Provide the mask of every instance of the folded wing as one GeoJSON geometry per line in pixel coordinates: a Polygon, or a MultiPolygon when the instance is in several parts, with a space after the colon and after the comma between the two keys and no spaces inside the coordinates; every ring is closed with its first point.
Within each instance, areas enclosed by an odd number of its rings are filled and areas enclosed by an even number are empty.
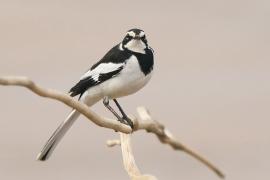
{"type": "Polygon", "coordinates": [[[90,88],[99,84],[118,75],[121,71],[123,68],[125,64],[123,63],[114,63],[110,62],[108,63],[101,63],[93,69],[91,69],[84,74],[80,79],[80,80],[75,86],[70,89],[71,96],[73,97],[74,96],[79,95],[81,96],[84,92],[90,88]]]}

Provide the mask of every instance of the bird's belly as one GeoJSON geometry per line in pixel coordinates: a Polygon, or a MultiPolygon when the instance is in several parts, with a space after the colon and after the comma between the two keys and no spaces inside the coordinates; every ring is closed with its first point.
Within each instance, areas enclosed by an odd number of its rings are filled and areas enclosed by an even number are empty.
{"type": "Polygon", "coordinates": [[[108,96],[111,98],[118,98],[124,96],[126,96],[132,94],[136,92],[146,85],[148,81],[149,81],[151,77],[151,73],[146,76],[143,73],[141,74],[126,76],[120,75],[109,80],[103,83],[102,82],[103,96],[108,96]]]}
{"type": "Polygon", "coordinates": [[[151,73],[149,73],[146,77],[145,75],[141,70],[138,61],[135,56],[131,56],[131,57],[127,62],[124,68],[120,73],[120,74],[116,76],[109,80],[105,81],[102,85],[104,96],[108,96],[111,98],[116,98],[129,95],[134,93],[141,89],[149,81],[151,77],[151,73]]]}

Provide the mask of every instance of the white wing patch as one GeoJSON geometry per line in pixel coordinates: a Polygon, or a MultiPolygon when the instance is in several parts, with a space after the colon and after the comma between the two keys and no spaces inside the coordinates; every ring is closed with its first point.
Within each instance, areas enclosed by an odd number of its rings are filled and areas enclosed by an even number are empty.
{"type": "Polygon", "coordinates": [[[119,45],[119,50],[123,51],[123,49],[124,51],[123,46],[121,42],[119,45]]]}
{"type": "Polygon", "coordinates": [[[95,68],[86,72],[83,76],[81,76],[80,80],[82,80],[91,76],[92,79],[96,81],[98,81],[100,74],[104,74],[112,72],[117,70],[123,66],[124,66],[124,63],[119,63],[117,64],[113,63],[109,62],[111,63],[102,63],[100,64],[95,68]]]}

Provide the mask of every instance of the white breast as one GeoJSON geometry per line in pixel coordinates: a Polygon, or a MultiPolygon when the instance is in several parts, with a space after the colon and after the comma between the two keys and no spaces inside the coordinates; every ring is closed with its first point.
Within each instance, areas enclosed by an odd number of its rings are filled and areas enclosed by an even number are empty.
{"type": "Polygon", "coordinates": [[[103,96],[108,96],[111,98],[116,98],[129,95],[134,93],[141,89],[141,88],[147,84],[151,77],[151,73],[149,73],[146,77],[144,74],[141,70],[137,59],[136,56],[131,56],[129,60],[127,60],[126,64],[122,71],[121,70],[120,74],[113,78],[104,82],[99,85],[101,89],[103,96]]]}

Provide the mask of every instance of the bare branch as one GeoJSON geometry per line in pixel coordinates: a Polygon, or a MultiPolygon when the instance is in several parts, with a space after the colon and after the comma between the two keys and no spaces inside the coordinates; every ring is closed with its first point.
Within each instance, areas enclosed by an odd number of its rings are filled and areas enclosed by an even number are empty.
{"type": "Polygon", "coordinates": [[[131,135],[129,134],[125,134],[120,132],[120,140],[109,140],[107,141],[107,145],[108,147],[112,147],[118,145],[120,145],[121,146],[123,162],[125,169],[132,180],[157,180],[157,178],[152,175],[145,174],[141,174],[140,170],[139,169],[136,164],[132,149],[131,142],[131,135]]]}
{"type": "Polygon", "coordinates": [[[175,139],[168,129],[167,129],[161,124],[157,121],[153,120],[146,108],[142,107],[138,107],[137,109],[140,121],[139,123],[134,123],[138,126],[134,126],[138,129],[144,129],[148,132],[154,133],[162,143],[170,145],[173,149],[178,150],[185,152],[193,157],[205,165],[210,169],[216,173],[220,178],[224,178],[225,177],[223,173],[215,166],[207,160],[192,150],[175,139]]]}
{"type": "MultiPolygon", "coordinates": [[[[119,132],[126,133],[131,133],[132,131],[130,127],[119,122],[108,118],[102,117],[90,110],[88,106],[70,97],[69,95],[55,90],[42,88],[29,79],[25,77],[0,77],[0,85],[19,86],[25,87],[27,88],[36,94],[40,96],[56,100],[65,104],[68,106],[77,110],[91,121],[97,125],[101,127],[112,129],[119,132]]],[[[201,162],[216,173],[219,177],[224,178],[224,174],[208,161],[184,145],[175,139],[169,131],[161,124],[157,121],[153,120],[146,109],[141,106],[138,110],[139,117],[132,119],[134,123],[134,127],[133,131],[141,130],[145,130],[148,132],[154,133],[162,143],[170,145],[172,147],[176,150],[180,150],[185,152],[201,162]]]]}
{"type": "Polygon", "coordinates": [[[0,84],[3,85],[7,85],[22,86],[27,88],[38,95],[44,97],[56,100],[65,104],[68,106],[77,110],[86,117],[94,123],[99,126],[111,129],[125,133],[131,133],[132,131],[130,127],[121,123],[117,121],[102,117],[101,117],[94,112],[90,110],[88,106],[72,98],[67,94],[54,90],[50,89],[46,89],[41,87],[37,85],[32,81],[25,77],[0,77],[0,84]]]}
{"type": "Polygon", "coordinates": [[[119,133],[120,135],[121,145],[123,160],[124,166],[129,175],[132,180],[144,180],[142,179],[149,180],[153,180],[157,179],[153,176],[151,175],[142,175],[136,164],[133,154],[131,145],[131,141],[130,134],[119,133]]]}

